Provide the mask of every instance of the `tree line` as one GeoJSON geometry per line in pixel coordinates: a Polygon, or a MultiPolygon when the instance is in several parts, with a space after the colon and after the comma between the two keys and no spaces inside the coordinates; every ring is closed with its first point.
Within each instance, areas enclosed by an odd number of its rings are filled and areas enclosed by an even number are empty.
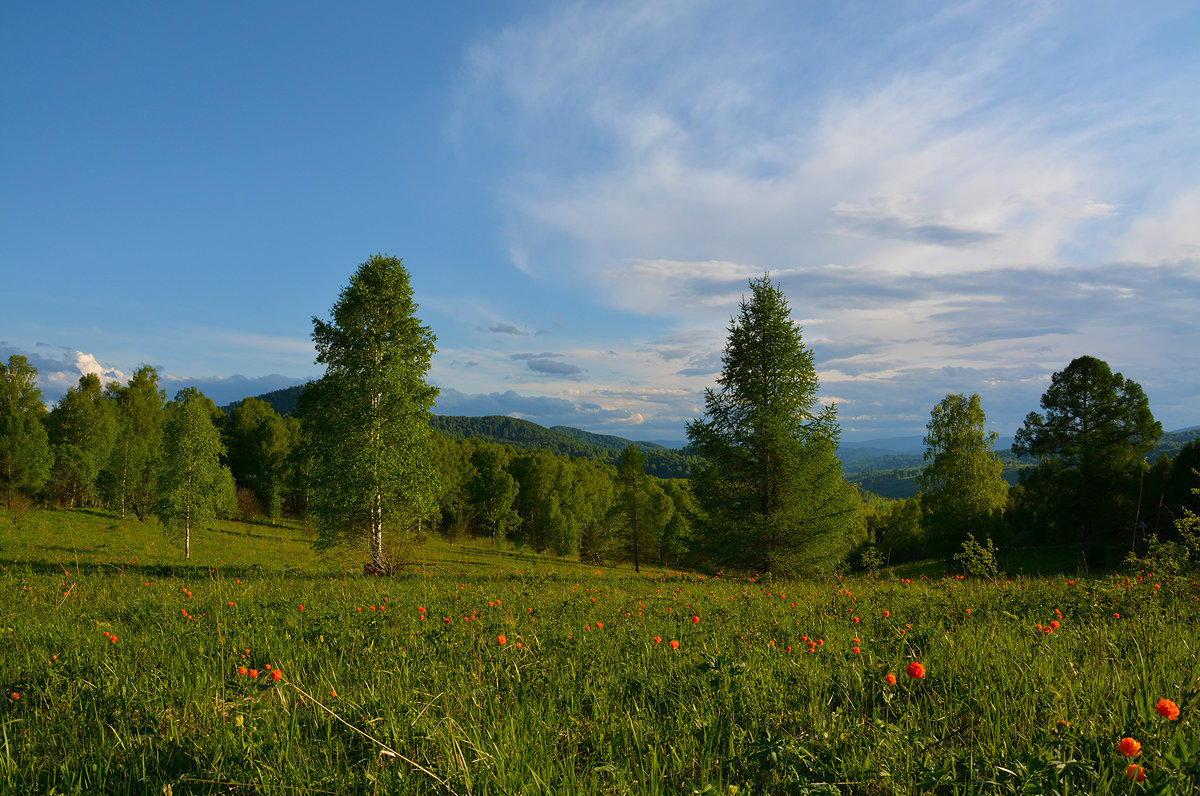
{"type": "MultiPolygon", "coordinates": [[[[424,379],[437,343],[433,332],[418,320],[407,271],[399,259],[376,255],[359,267],[325,319],[313,318],[313,337],[325,375],[296,392],[296,412],[286,417],[254,397],[223,411],[195,389],[182,390],[168,402],[154,368],[142,367],[123,385],[84,375],[50,411],[42,402],[34,368],[20,355],[0,365],[0,480],[8,506],[105,507],[122,515],[157,516],[190,555],[191,531],[221,515],[274,521],[286,516],[308,521],[320,549],[350,544],[366,551],[370,570],[385,572],[404,559],[404,545],[426,533],[504,540],[560,556],[778,573],[830,571],[849,563],[937,556],[947,558],[979,539],[1006,545],[1071,545],[1083,550],[1093,564],[1113,564],[1111,549],[1200,560],[1195,517],[1200,440],[1183,447],[1174,458],[1147,459],[1162,433],[1141,387],[1094,357],[1079,357],[1053,376],[1049,388],[1016,436],[1011,454],[1033,461],[1013,487],[1005,479],[978,395],[949,394],[931,410],[916,498],[884,502],[847,482],[836,453],[840,434],[836,406],[821,403],[814,361],[781,289],[766,276],[753,280],[730,325],[717,384],[704,393],[704,414],[687,425],[689,480],[655,477],[646,463],[657,452],[632,446],[588,458],[471,437],[471,421],[445,420],[446,435],[430,427],[437,390],[424,379]]],[[[600,448],[614,439],[584,434],[577,444],[600,448]]]]}
{"type": "MultiPolygon", "coordinates": [[[[314,519],[311,496],[318,458],[311,430],[298,416],[283,417],[265,402],[251,396],[223,411],[192,387],[167,400],[154,367],[140,368],[126,383],[103,386],[94,374],[85,375],[47,412],[36,384],[37,371],[19,354],[0,366],[4,392],[3,474],[5,505],[11,508],[30,503],[61,508],[103,508],[142,519],[155,515],[177,534],[187,554],[192,529],[215,517],[269,522],[283,518],[314,519]]],[[[690,527],[686,519],[694,509],[685,481],[659,479],[643,472],[633,483],[612,464],[535,449],[526,450],[482,440],[433,434],[428,460],[432,465],[432,502],[401,536],[423,531],[453,538],[472,536],[511,541],[537,551],[604,561],[639,554],[640,560],[679,566],[690,548],[690,527]],[[637,539],[628,528],[630,516],[637,527],[637,539]]]]}

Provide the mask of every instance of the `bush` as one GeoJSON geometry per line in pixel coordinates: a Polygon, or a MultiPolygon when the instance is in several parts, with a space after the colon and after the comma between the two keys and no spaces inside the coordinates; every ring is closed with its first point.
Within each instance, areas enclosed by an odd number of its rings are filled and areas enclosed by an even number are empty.
{"type": "Polygon", "coordinates": [[[985,538],[986,546],[978,544],[973,534],[968,534],[967,539],[963,542],[961,551],[954,555],[953,559],[959,563],[966,574],[989,579],[995,581],[999,572],[996,557],[996,550],[990,538],[985,538]]]}

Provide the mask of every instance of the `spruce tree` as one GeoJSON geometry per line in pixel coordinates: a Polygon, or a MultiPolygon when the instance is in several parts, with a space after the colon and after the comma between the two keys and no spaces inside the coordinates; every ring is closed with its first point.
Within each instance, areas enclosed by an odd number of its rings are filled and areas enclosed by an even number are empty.
{"type": "Polygon", "coordinates": [[[784,292],[766,276],[750,281],[751,294],[731,322],[717,389],[705,390],[705,417],[687,424],[688,439],[705,463],[693,471],[693,492],[705,516],[703,529],[709,551],[718,565],[762,572],[792,573],[830,568],[839,562],[862,524],[855,489],[844,480],[836,451],[840,432],[834,406],[820,407],[817,395],[819,384],[811,351],[804,345],[800,327],[793,322],[784,292]]]}

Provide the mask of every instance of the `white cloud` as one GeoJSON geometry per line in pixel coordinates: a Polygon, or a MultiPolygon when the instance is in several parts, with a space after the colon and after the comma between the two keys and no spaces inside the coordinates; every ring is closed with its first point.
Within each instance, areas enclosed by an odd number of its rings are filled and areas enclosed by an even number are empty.
{"type": "Polygon", "coordinates": [[[1200,185],[1173,197],[1160,214],[1140,218],[1136,221],[1120,244],[1119,252],[1122,259],[1136,262],[1153,263],[1191,261],[1195,269],[1200,270],[1200,185]]]}
{"type": "MultiPolygon", "coordinates": [[[[483,97],[508,125],[517,159],[499,194],[523,271],[546,283],[586,284],[606,307],[660,321],[660,333],[641,340],[614,333],[611,346],[655,353],[653,370],[620,353],[607,370],[683,390],[705,379],[748,279],[768,271],[783,285],[826,379],[865,419],[885,420],[892,408],[870,412],[871,396],[893,394],[901,417],[922,418],[943,393],[995,385],[1011,423],[1037,404],[1029,369],[1048,374],[1084,352],[1141,362],[1138,345],[1198,365],[1193,347],[1178,344],[1195,326],[1189,308],[1164,285],[1183,278],[1196,259],[1200,189],[1160,189],[1170,198],[1148,206],[1143,195],[1157,177],[1144,166],[1143,141],[1178,154],[1189,149],[1198,103],[1185,95],[1187,80],[1158,78],[1130,56],[1164,24],[1162,15],[1139,16],[1102,51],[1092,51],[1095,29],[1072,18],[1070,9],[1030,4],[1000,12],[978,4],[947,4],[920,18],[909,7],[879,11],[879,18],[839,27],[812,29],[781,5],[753,6],[738,20],[704,4],[585,3],[553,8],[476,45],[466,96],[483,97]],[[1117,256],[1135,263],[1181,263],[1158,287],[1139,271],[1112,271],[1117,256]],[[1152,325],[1170,320],[1174,329],[1151,345],[1152,325]]],[[[598,390],[606,370],[573,354],[598,390]]]]}

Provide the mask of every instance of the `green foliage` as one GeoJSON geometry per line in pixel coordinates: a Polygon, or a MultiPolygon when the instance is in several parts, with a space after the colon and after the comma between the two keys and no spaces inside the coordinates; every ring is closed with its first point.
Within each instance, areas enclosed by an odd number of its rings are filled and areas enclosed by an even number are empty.
{"type": "MultiPolygon", "coordinates": [[[[1195,576],[1200,565],[1200,516],[1186,508],[1173,525],[1177,540],[1160,540],[1157,534],[1149,534],[1144,554],[1139,556],[1136,551],[1131,551],[1126,558],[1125,564],[1136,570],[1144,570],[1157,576],[1167,578],[1181,575],[1195,576]]],[[[1192,477],[1200,477],[1200,470],[1192,469],[1192,477]]],[[[1193,495],[1200,496],[1200,488],[1192,488],[1193,495]]]]}
{"type": "MultiPolygon", "coordinates": [[[[286,418],[294,414],[297,408],[300,396],[307,385],[298,385],[264,393],[253,397],[267,404],[280,416],[286,418]]],[[[230,416],[241,402],[222,407],[222,411],[230,416]]]]}
{"type": "Polygon", "coordinates": [[[1153,418],[1146,395],[1139,384],[1113,373],[1106,362],[1086,355],[1073,360],[1064,370],[1054,374],[1041,402],[1044,414],[1031,412],[1016,436],[1012,451],[1018,455],[1033,455],[1041,461],[1037,471],[1024,479],[1023,499],[1042,525],[1049,526],[1055,540],[1071,542],[1081,541],[1088,550],[1098,543],[1118,541],[1122,534],[1131,534],[1137,513],[1139,461],[1151,450],[1162,433],[1162,426],[1153,418]]]}
{"type": "Polygon", "coordinates": [[[159,519],[171,533],[183,537],[184,559],[190,559],[192,529],[210,524],[222,510],[227,514],[231,503],[235,503],[232,478],[221,462],[225,452],[218,429],[213,422],[215,405],[194,388],[186,388],[178,393],[174,401],[167,406],[164,432],[162,465],[159,471],[158,501],[154,510],[159,519]]]}
{"type": "Polygon", "coordinates": [[[865,570],[871,575],[875,575],[882,566],[886,563],[883,555],[879,549],[873,545],[869,545],[860,552],[858,564],[859,568],[865,570]]]}
{"type": "Polygon", "coordinates": [[[112,402],[104,398],[100,378],[94,374],[86,374],[79,379],[78,386],[67,391],[47,418],[46,425],[55,459],[48,486],[58,504],[70,507],[91,505],[98,496],[97,487],[101,468],[108,461],[116,436],[116,419],[112,402]]]}
{"type": "Polygon", "coordinates": [[[926,465],[919,479],[927,546],[946,557],[973,534],[990,535],[1008,498],[1008,485],[1001,476],[1003,465],[992,449],[998,434],[985,432],[985,418],[978,393],[968,397],[959,394],[947,396],[933,408],[927,427],[925,460],[926,465]]]}
{"type": "Polygon", "coordinates": [[[47,434],[42,422],[46,412],[37,383],[37,371],[24,356],[11,355],[7,364],[0,363],[0,485],[5,491],[5,506],[14,507],[19,497],[28,498],[37,492],[50,474],[53,458],[47,434]]]}
{"type": "Polygon", "coordinates": [[[996,556],[996,550],[990,538],[985,539],[986,544],[982,545],[977,542],[973,534],[968,533],[967,537],[962,543],[960,551],[953,556],[954,561],[958,562],[966,574],[991,580],[995,580],[999,572],[996,556]]]}
{"type": "Polygon", "coordinates": [[[323,550],[342,542],[367,539],[371,565],[380,570],[389,568],[383,536],[386,525],[400,542],[436,510],[437,478],[431,461],[432,439],[428,419],[438,391],[424,381],[435,349],[435,335],[417,319],[408,274],[399,259],[376,255],[360,266],[331,309],[331,322],[314,318],[313,339],[318,352],[317,362],[326,365],[325,375],[302,392],[299,410],[309,429],[316,455],[313,466],[311,508],[318,525],[317,545],[323,550]]]}
{"type": "Polygon", "coordinates": [[[505,468],[509,458],[505,448],[496,445],[482,444],[471,455],[470,462],[476,472],[467,487],[472,509],[480,519],[493,543],[498,539],[504,538],[508,530],[519,522],[520,517],[514,507],[518,492],[518,483],[505,468]]]}
{"type": "Polygon", "coordinates": [[[844,481],[836,454],[839,431],[833,406],[817,409],[817,381],[812,352],[805,347],[782,291],[766,277],[750,281],[751,297],[741,302],[739,313],[731,322],[717,390],[705,390],[705,418],[688,423],[688,438],[705,463],[692,474],[696,498],[704,513],[706,541],[717,565],[766,572],[800,572],[828,568],[838,563],[860,529],[857,491],[844,481]]]}
{"type": "Polygon", "coordinates": [[[675,503],[657,482],[648,478],[644,471],[644,461],[638,448],[631,444],[623,452],[618,464],[616,493],[613,518],[623,540],[626,554],[633,559],[635,572],[640,571],[642,561],[653,559],[664,560],[663,539],[667,526],[675,513],[675,503]]]}
{"type": "Polygon", "coordinates": [[[867,527],[867,538],[886,553],[885,558],[888,563],[900,563],[927,557],[921,502],[919,498],[911,498],[887,501],[869,495],[864,506],[864,517],[867,527]]]}
{"type": "MultiPolygon", "coordinates": [[[[511,446],[523,450],[546,450],[559,455],[590,459],[615,466],[621,453],[632,441],[619,437],[596,434],[564,426],[556,426],[549,429],[527,420],[503,416],[470,417],[433,415],[430,420],[431,427],[437,432],[456,439],[473,439],[511,446]]],[[[660,478],[683,478],[689,475],[698,457],[687,451],[670,450],[654,443],[636,442],[645,459],[645,472],[660,478]]]]}
{"type": "Polygon", "coordinates": [[[117,431],[108,462],[99,476],[102,493],[109,505],[117,508],[123,518],[127,509],[143,521],[157,500],[158,469],[161,453],[166,393],[158,388],[158,373],[154,367],[140,367],[124,387],[116,383],[109,384],[104,395],[114,404],[117,431]]]}
{"type": "Polygon", "coordinates": [[[271,520],[278,520],[281,514],[291,452],[294,440],[284,419],[266,402],[253,398],[246,398],[230,412],[225,431],[225,441],[229,468],[236,483],[250,490],[271,520]]]}

